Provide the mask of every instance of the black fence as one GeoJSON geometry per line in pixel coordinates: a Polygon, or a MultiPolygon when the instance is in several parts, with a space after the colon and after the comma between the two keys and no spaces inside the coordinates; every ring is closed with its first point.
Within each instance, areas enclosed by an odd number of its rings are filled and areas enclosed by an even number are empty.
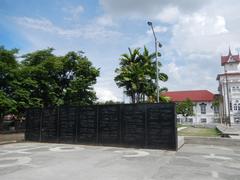
{"type": "Polygon", "coordinates": [[[177,149],[177,133],[175,109],[175,104],[171,103],[167,104],[128,104],[106,105],[83,106],[79,107],[55,107],[39,109],[39,108],[28,109],[27,113],[27,117],[25,138],[30,141],[51,142],[65,143],[94,144],[121,146],[134,147],[151,148],[175,150],[177,149]]]}

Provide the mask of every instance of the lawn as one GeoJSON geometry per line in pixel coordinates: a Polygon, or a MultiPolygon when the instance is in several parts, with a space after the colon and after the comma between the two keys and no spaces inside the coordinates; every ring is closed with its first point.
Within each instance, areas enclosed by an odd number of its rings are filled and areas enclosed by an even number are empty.
{"type": "Polygon", "coordinates": [[[214,137],[221,136],[221,133],[215,128],[201,128],[187,127],[187,128],[180,131],[178,133],[179,136],[199,136],[210,137],[214,137]]]}

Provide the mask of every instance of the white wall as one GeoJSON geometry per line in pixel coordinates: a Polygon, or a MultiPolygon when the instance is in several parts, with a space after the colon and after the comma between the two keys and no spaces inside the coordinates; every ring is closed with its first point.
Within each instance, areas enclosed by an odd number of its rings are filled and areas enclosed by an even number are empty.
{"type": "MultiPolygon", "coordinates": [[[[214,109],[212,107],[212,102],[209,102],[203,101],[201,102],[194,102],[195,104],[194,108],[193,108],[195,116],[191,116],[191,118],[189,115],[188,119],[192,119],[194,121],[191,123],[196,124],[202,124],[201,119],[206,119],[206,123],[212,123],[214,122],[214,118],[215,114],[214,113],[214,109]],[[202,114],[201,111],[200,103],[201,104],[204,103],[206,104],[206,114],[202,114]]],[[[185,124],[184,120],[185,122],[185,117],[184,117],[181,115],[177,115],[177,118],[180,118],[185,124]]]]}

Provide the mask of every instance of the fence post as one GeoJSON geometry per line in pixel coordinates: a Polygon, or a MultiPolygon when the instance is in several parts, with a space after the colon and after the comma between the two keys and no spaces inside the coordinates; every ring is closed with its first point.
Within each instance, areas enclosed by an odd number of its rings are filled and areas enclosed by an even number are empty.
{"type": "Polygon", "coordinates": [[[99,107],[97,104],[96,108],[97,106],[96,120],[97,125],[96,132],[96,140],[97,142],[95,143],[99,144],[99,107]]]}
{"type": "Polygon", "coordinates": [[[147,107],[145,103],[144,105],[144,116],[145,128],[144,126],[145,132],[145,147],[149,146],[148,145],[148,123],[147,119],[148,121],[147,112],[147,107]]]}
{"type": "Polygon", "coordinates": [[[60,140],[60,109],[58,105],[57,107],[57,141],[59,144],[60,140]]]}
{"type": "Polygon", "coordinates": [[[79,121],[80,117],[79,119],[80,113],[78,112],[81,112],[81,108],[79,107],[75,107],[74,113],[75,115],[74,114],[75,120],[75,137],[74,141],[76,145],[78,141],[77,139],[78,137],[78,131],[79,121]]]}
{"type": "Polygon", "coordinates": [[[177,132],[178,134],[177,127],[177,120],[176,109],[176,105],[177,104],[173,103],[173,108],[174,120],[173,124],[174,123],[173,127],[174,129],[174,135],[175,139],[174,137],[175,143],[174,141],[175,144],[175,148],[177,152],[178,148],[178,136],[177,132]]]}
{"type": "Polygon", "coordinates": [[[40,129],[39,136],[39,141],[42,142],[42,131],[43,117],[43,108],[41,108],[41,114],[40,123],[39,124],[40,128],[39,131],[40,129]]]}
{"type": "Polygon", "coordinates": [[[118,115],[119,127],[120,125],[119,130],[119,143],[122,144],[122,111],[121,113],[122,109],[122,105],[120,103],[119,106],[118,111],[118,115]]]}

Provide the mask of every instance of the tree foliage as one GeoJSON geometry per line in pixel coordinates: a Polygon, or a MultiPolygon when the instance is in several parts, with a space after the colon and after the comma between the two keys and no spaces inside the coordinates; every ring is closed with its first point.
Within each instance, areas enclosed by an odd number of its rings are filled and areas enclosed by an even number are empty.
{"type": "MultiPolygon", "coordinates": [[[[148,49],[144,46],[143,52],[140,52],[140,48],[132,49],[128,48],[129,52],[130,53],[122,54],[120,58],[120,67],[115,70],[116,74],[115,81],[118,87],[123,87],[125,90],[125,94],[131,98],[132,103],[146,102],[147,101],[156,102],[156,83],[155,85],[156,77],[156,61],[154,63],[155,53],[149,53],[148,49]]],[[[166,74],[159,72],[159,80],[164,82],[168,80],[168,76],[166,74]]],[[[161,63],[159,61],[158,67],[161,67],[161,63]]]]}
{"type": "Polygon", "coordinates": [[[44,107],[60,105],[80,105],[91,104],[96,100],[96,96],[92,86],[96,83],[96,79],[99,75],[99,69],[96,69],[83,53],[74,52],[70,52],[63,56],[57,56],[53,54],[53,49],[51,48],[36,51],[22,56],[22,61],[18,62],[15,55],[19,52],[16,49],[8,50],[3,47],[0,47],[0,108],[2,116],[9,113],[21,114],[26,108],[33,107],[44,107]]]}
{"type": "Polygon", "coordinates": [[[186,118],[189,116],[193,116],[194,115],[194,111],[193,110],[194,104],[191,100],[187,98],[186,100],[181,102],[177,103],[176,110],[177,114],[180,114],[186,118]]]}

